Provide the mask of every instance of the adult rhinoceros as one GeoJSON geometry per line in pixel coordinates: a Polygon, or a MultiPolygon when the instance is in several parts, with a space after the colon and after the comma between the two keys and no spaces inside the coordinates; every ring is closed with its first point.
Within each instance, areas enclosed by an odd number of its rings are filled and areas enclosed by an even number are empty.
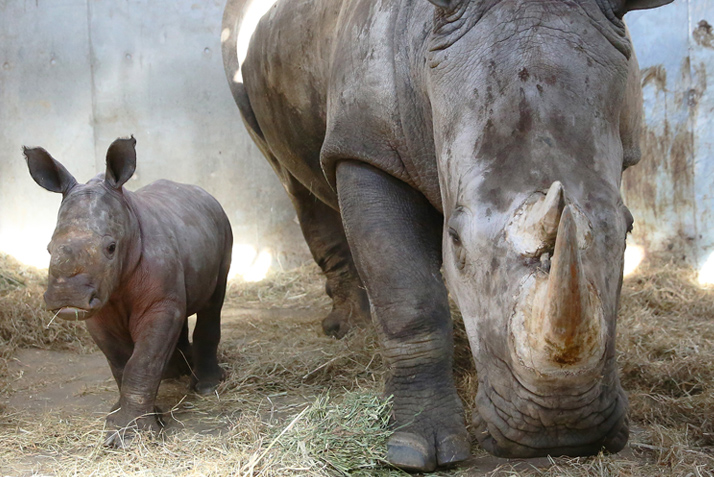
{"type": "Polygon", "coordinates": [[[281,179],[294,204],[310,249],[325,273],[335,308],[322,325],[329,333],[342,334],[351,321],[368,315],[362,288],[364,283],[389,369],[385,393],[393,395],[395,432],[388,443],[388,460],[401,468],[426,471],[467,458],[470,444],[452,374],[452,330],[447,297],[447,286],[463,315],[479,377],[475,434],[482,447],[499,456],[527,457],[551,454],[583,455],[622,449],[628,437],[627,402],[615,369],[615,332],[626,235],[633,223],[619,192],[622,170],[640,160],[638,145],[641,107],[638,66],[622,16],[630,10],[657,7],[672,0],[280,0],[264,15],[253,35],[244,63],[239,65],[237,39],[247,0],[229,0],[223,17],[223,58],[231,89],[249,131],[281,179]]]}

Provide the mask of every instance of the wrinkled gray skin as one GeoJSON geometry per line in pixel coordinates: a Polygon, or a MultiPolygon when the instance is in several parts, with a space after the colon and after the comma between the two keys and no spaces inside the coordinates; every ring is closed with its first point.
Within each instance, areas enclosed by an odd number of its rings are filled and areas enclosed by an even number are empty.
{"type": "Polygon", "coordinates": [[[235,41],[247,0],[229,0],[225,11],[222,36],[225,72],[248,130],[275,169],[295,203],[308,244],[341,295],[358,295],[359,278],[350,266],[353,262],[366,288],[389,369],[385,393],[394,396],[393,435],[388,444],[389,462],[406,469],[426,472],[469,456],[469,441],[452,375],[452,331],[442,267],[448,288],[463,314],[479,377],[474,433],[481,446],[498,456],[584,455],[623,449],[628,436],[627,401],[616,374],[614,340],[626,235],[633,222],[618,192],[623,169],[637,162],[641,103],[639,70],[622,17],[628,10],[660,6],[668,0],[282,0],[259,23],[239,75],[235,41]],[[343,264],[336,278],[327,262],[343,264]],[[343,226],[349,247],[340,241],[343,226]]]}
{"type": "Polygon", "coordinates": [[[79,185],[72,175],[42,148],[24,149],[31,177],[43,188],[63,195],[56,228],[48,248],[51,255],[48,286],[45,296],[46,307],[63,319],[84,320],[91,335],[106,357],[120,392],[120,398],[107,418],[107,445],[121,447],[130,439],[135,428],[159,431],[162,427],[154,404],[161,378],[192,374],[192,387],[200,394],[212,393],[224,376],[216,357],[220,334],[220,315],[231,257],[232,235],[230,224],[219,203],[200,187],[160,180],[131,193],[122,186],[134,173],[136,162],[134,138],[115,140],[107,151],[107,172],[79,185]],[[189,343],[187,317],[197,313],[192,345],[189,343]]]}

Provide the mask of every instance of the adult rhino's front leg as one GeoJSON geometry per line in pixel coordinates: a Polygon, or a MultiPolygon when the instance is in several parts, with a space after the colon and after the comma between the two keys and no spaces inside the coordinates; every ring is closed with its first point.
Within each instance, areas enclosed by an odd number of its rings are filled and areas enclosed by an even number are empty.
{"type": "Polygon", "coordinates": [[[456,392],[452,373],[453,351],[452,325],[449,311],[447,293],[440,273],[442,217],[417,190],[364,163],[342,161],[337,167],[337,184],[340,206],[347,235],[360,274],[364,281],[372,304],[384,354],[389,370],[386,382],[386,395],[393,395],[393,426],[395,432],[388,443],[388,460],[394,465],[408,470],[431,471],[438,465],[447,465],[466,459],[469,455],[469,442],[464,423],[462,406],[456,392]]]}
{"type": "Polygon", "coordinates": [[[167,309],[160,306],[149,313],[145,313],[139,320],[132,332],[135,342],[133,351],[123,370],[119,384],[120,388],[120,399],[106,418],[107,430],[105,445],[113,447],[123,447],[134,437],[135,430],[150,430],[158,433],[164,428],[159,419],[160,412],[155,405],[156,395],[166,367],[174,351],[183,325],[184,313],[179,309],[167,309]]]}

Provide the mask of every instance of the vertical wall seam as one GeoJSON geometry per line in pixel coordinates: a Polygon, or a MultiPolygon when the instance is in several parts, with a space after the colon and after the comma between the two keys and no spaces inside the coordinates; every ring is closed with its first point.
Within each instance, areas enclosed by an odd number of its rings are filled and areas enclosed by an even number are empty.
{"type": "MultiPolygon", "coordinates": [[[[694,116],[690,113],[690,123],[691,133],[690,137],[691,143],[691,159],[692,187],[692,200],[694,232],[694,262],[699,268],[700,256],[702,251],[699,230],[700,229],[697,199],[696,166],[697,162],[696,135],[697,129],[697,124],[699,120],[699,115],[694,116]]],[[[690,58],[689,66],[690,72],[690,78],[694,78],[693,74],[692,53],[693,28],[692,13],[692,0],[687,0],[688,17],[688,54],[690,58]]],[[[687,103],[691,109],[691,106],[688,98],[687,103]]]]}
{"type": "Polygon", "coordinates": [[[687,57],[690,59],[688,72],[689,82],[687,86],[687,94],[688,122],[690,146],[690,157],[688,158],[693,180],[691,194],[694,234],[693,246],[694,252],[693,262],[697,268],[701,266],[702,258],[705,254],[702,248],[702,241],[699,234],[700,226],[700,218],[698,213],[696,173],[697,159],[697,147],[696,134],[698,129],[697,124],[699,120],[699,115],[692,114],[691,96],[695,82],[695,70],[693,64],[693,55],[694,51],[693,38],[694,25],[692,0],[687,0],[687,57]]]}
{"type": "Polygon", "coordinates": [[[92,36],[91,9],[90,0],[86,0],[87,32],[88,44],[91,98],[91,109],[90,126],[92,130],[92,136],[94,156],[95,174],[103,170],[103,165],[100,161],[97,146],[98,148],[97,132],[96,115],[97,109],[96,105],[97,101],[97,94],[95,80],[95,59],[92,36]]]}

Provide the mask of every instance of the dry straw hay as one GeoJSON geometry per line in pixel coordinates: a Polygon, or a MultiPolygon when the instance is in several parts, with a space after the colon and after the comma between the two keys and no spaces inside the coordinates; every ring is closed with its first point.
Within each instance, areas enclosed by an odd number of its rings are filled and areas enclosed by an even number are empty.
{"type": "Polygon", "coordinates": [[[7,255],[0,253],[0,394],[4,391],[3,380],[6,374],[7,362],[17,347],[33,347],[45,349],[71,350],[78,352],[85,352],[96,349],[83,324],[73,322],[55,321],[48,327],[53,316],[42,309],[42,298],[46,285],[46,275],[36,269],[22,265],[7,255]]]}
{"type": "MultiPolygon", "coordinates": [[[[230,375],[218,390],[218,397],[174,396],[176,418],[197,417],[215,425],[209,434],[189,428],[171,432],[159,439],[141,435],[128,450],[114,451],[101,447],[103,415],[29,414],[0,410],[0,474],[32,476],[33,472],[56,475],[402,475],[383,465],[389,403],[379,396],[384,370],[373,329],[358,330],[339,341],[320,335],[319,322],[329,308],[321,279],[313,264],[293,271],[280,273],[259,284],[233,283],[226,301],[238,318],[225,321],[221,360],[230,375]],[[2,462],[13,464],[10,472],[5,471],[2,462]]],[[[544,461],[510,462],[494,459],[489,475],[570,476],[714,476],[714,380],[714,291],[697,285],[694,271],[668,262],[646,266],[624,283],[618,334],[618,361],[624,386],[630,395],[632,431],[630,452],[586,458],[556,458],[544,461]]],[[[0,256],[0,356],[9,359],[17,345],[82,351],[92,348],[82,327],[60,322],[44,329],[51,316],[40,310],[43,277],[0,256]]],[[[467,422],[477,384],[463,328],[456,316],[456,372],[459,389],[467,408],[467,422]]],[[[476,475],[466,467],[436,473],[443,476],[476,475]]],[[[484,452],[473,446],[474,460],[487,459],[484,452]]]]}

